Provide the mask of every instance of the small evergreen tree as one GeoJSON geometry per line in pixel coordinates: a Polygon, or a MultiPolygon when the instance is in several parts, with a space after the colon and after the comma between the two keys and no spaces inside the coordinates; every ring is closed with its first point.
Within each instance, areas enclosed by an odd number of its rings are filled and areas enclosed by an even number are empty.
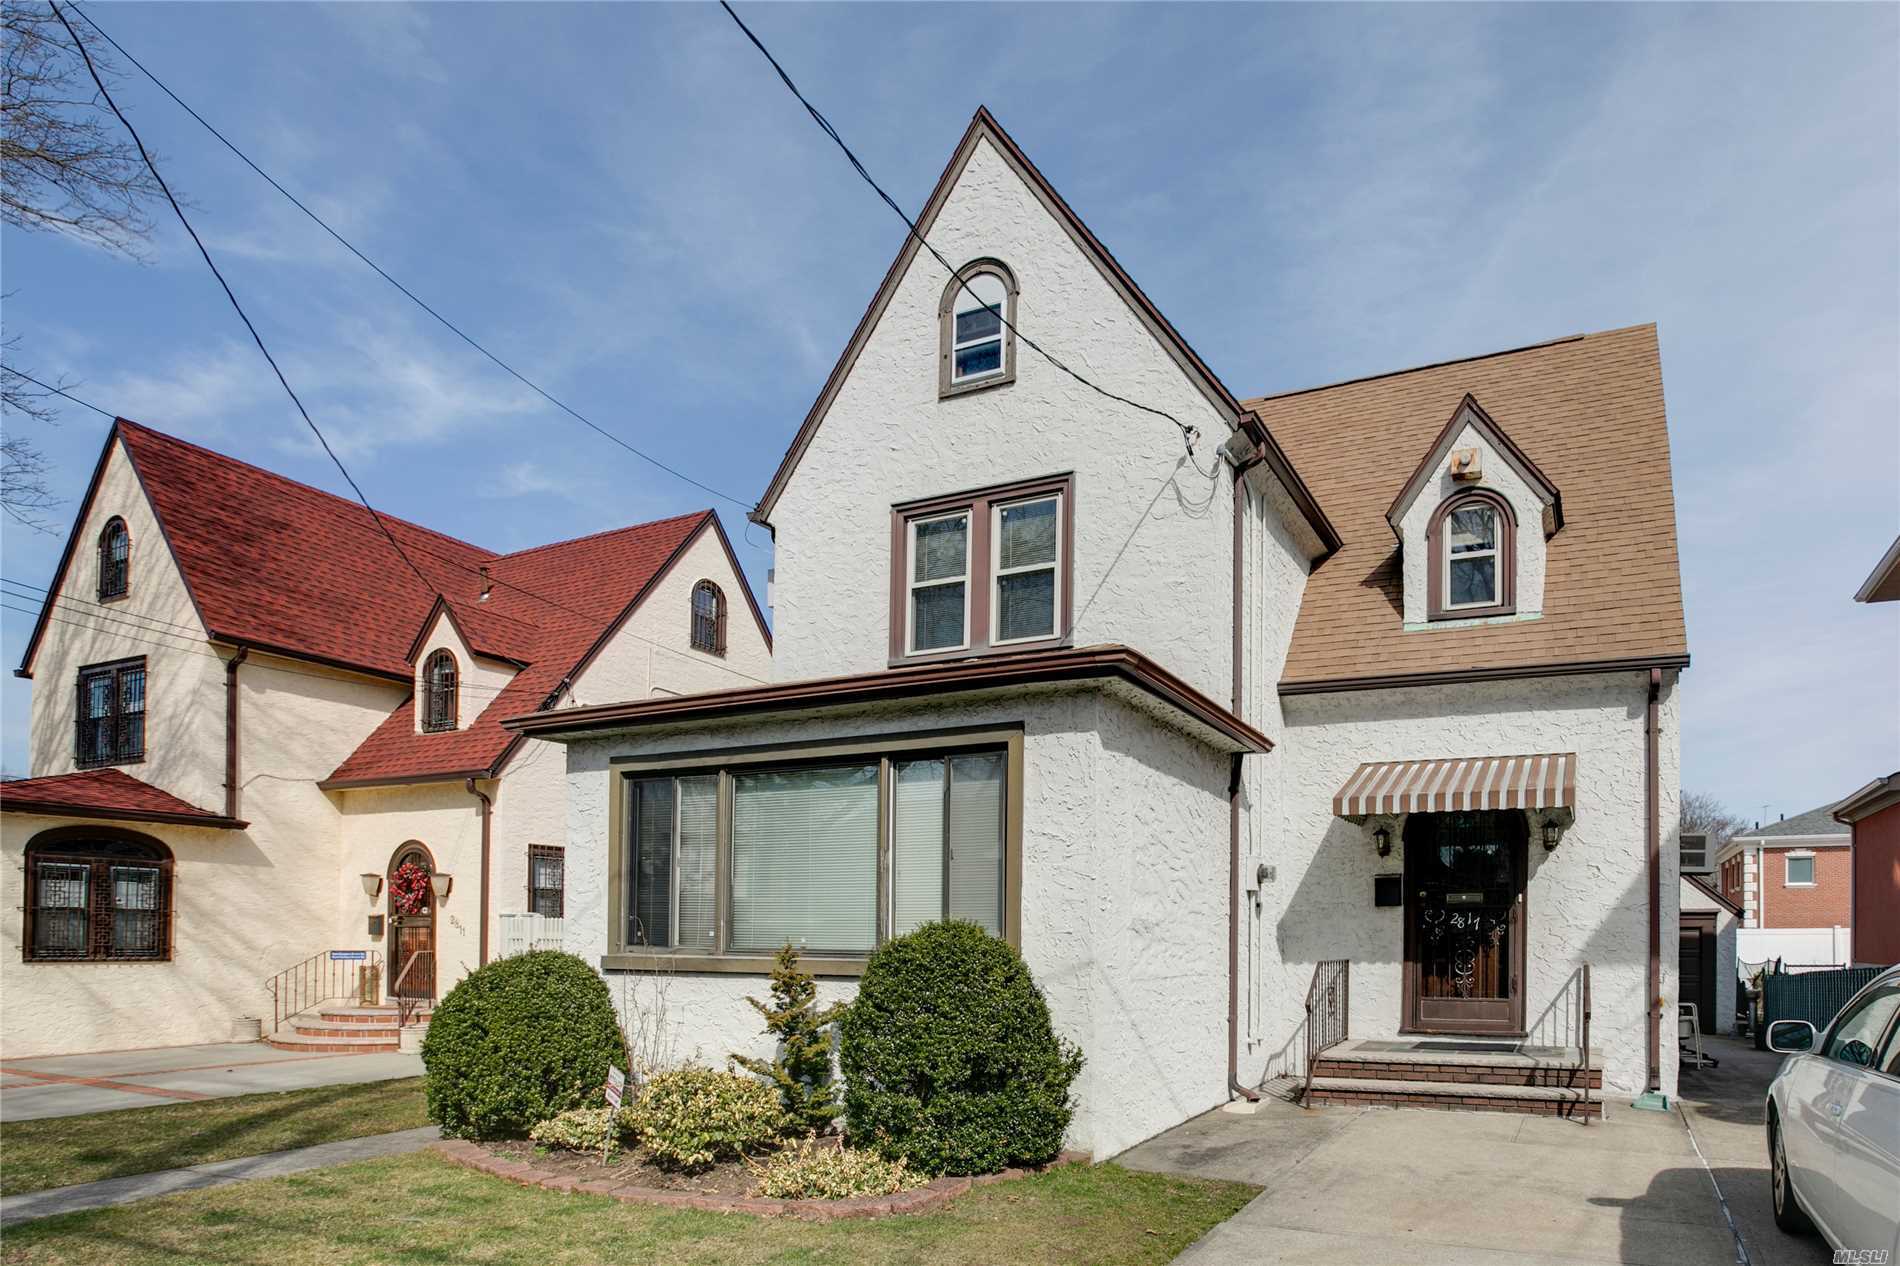
{"type": "Polygon", "coordinates": [[[803,1133],[821,1133],[830,1129],[841,1110],[837,1090],[833,1081],[830,1030],[846,1010],[846,1005],[838,1002],[821,1010],[816,1004],[816,978],[800,969],[798,952],[788,943],[777,953],[771,979],[771,1006],[749,996],[747,1000],[765,1019],[767,1033],[779,1039],[779,1054],[771,1062],[735,1054],[734,1062],[769,1081],[778,1090],[790,1129],[803,1133]]]}

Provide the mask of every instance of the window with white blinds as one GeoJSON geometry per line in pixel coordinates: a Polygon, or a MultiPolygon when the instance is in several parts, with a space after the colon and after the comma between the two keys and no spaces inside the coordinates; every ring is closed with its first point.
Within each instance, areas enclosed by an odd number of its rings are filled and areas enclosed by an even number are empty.
{"type": "Polygon", "coordinates": [[[760,960],[788,943],[811,957],[845,959],[864,956],[888,938],[949,917],[974,921],[995,935],[1014,935],[1008,911],[1009,748],[1021,738],[1004,731],[947,751],[900,739],[895,751],[840,746],[799,766],[781,765],[771,752],[748,753],[724,766],[628,776],[619,907],[623,939],[615,952],[667,951],[760,960]]]}
{"type": "Polygon", "coordinates": [[[803,951],[866,952],[875,947],[877,934],[878,764],[748,773],[735,775],[732,830],[732,948],[770,952],[788,942],[803,951]]]}

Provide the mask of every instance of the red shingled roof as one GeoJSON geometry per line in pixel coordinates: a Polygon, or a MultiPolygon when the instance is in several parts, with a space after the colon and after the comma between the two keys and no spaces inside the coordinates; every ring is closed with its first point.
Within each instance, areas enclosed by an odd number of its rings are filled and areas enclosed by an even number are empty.
{"type": "Polygon", "coordinates": [[[368,785],[450,776],[490,776],[520,738],[502,729],[500,719],[538,710],[624,617],[671,560],[705,529],[719,530],[715,514],[708,510],[496,557],[489,565],[494,584],[486,603],[451,602],[451,610],[465,636],[479,646],[508,642],[525,666],[490,700],[468,728],[444,733],[416,734],[413,697],[396,709],[325,781],[326,786],[368,785]],[[526,627],[534,630],[532,646],[510,641],[526,627]]]}
{"type": "Polygon", "coordinates": [[[0,782],[0,811],[203,826],[226,829],[242,828],[247,824],[195,806],[113,767],[37,778],[0,782]]]}

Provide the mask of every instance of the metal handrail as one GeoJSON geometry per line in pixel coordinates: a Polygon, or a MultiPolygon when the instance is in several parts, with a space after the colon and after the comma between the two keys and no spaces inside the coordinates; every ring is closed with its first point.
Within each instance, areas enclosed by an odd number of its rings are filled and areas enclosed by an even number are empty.
{"type": "Polygon", "coordinates": [[[371,949],[366,951],[320,951],[267,979],[263,985],[273,1000],[273,1033],[290,1017],[331,998],[352,995],[360,996],[366,976],[371,972],[381,975],[381,952],[371,949]],[[363,953],[363,958],[335,958],[338,953],[363,953]]]}
{"type": "Polygon", "coordinates": [[[1586,963],[1581,966],[1581,982],[1582,1004],[1581,1019],[1583,1102],[1583,1120],[1586,1126],[1591,1122],[1591,1082],[1592,1078],[1591,1057],[1592,984],[1590,964],[1586,963]]]}
{"type": "Polygon", "coordinates": [[[411,954],[404,967],[390,987],[390,996],[397,1006],[399,1015],[399,1027],[405,1027],[410,1023],[422,1000],[407,998],[399,993],[400,988],[420,959],[427,957],[433,960],[434,950],[420,950],[411,954]]]}
{"type": "Polygon", "coordinates": [[[1325,1050],[1346,1040],[1349,1020],[1349,960],[1321,960],[1316,964],[1305,1002],[1305,1084],[1301,1099],[1303,1106],[1311,1107],[1311,1093],[1318,1056],[1325,1050]]]}

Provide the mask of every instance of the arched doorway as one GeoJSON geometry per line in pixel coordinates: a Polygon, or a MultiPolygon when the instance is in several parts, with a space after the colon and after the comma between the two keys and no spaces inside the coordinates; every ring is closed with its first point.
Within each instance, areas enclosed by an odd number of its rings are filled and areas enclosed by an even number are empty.
{"type": "Polygon", "coordinates": [[[435,996],[436,950],[433,879],[436,868],[428,848],[413,839],[398,847],[389,863],[386,887],[390,930],[389,949],[390,996],[432,1001],[435,996]],[[416,879],[417,869],[423,874],[419,883],[416,879]]]}

